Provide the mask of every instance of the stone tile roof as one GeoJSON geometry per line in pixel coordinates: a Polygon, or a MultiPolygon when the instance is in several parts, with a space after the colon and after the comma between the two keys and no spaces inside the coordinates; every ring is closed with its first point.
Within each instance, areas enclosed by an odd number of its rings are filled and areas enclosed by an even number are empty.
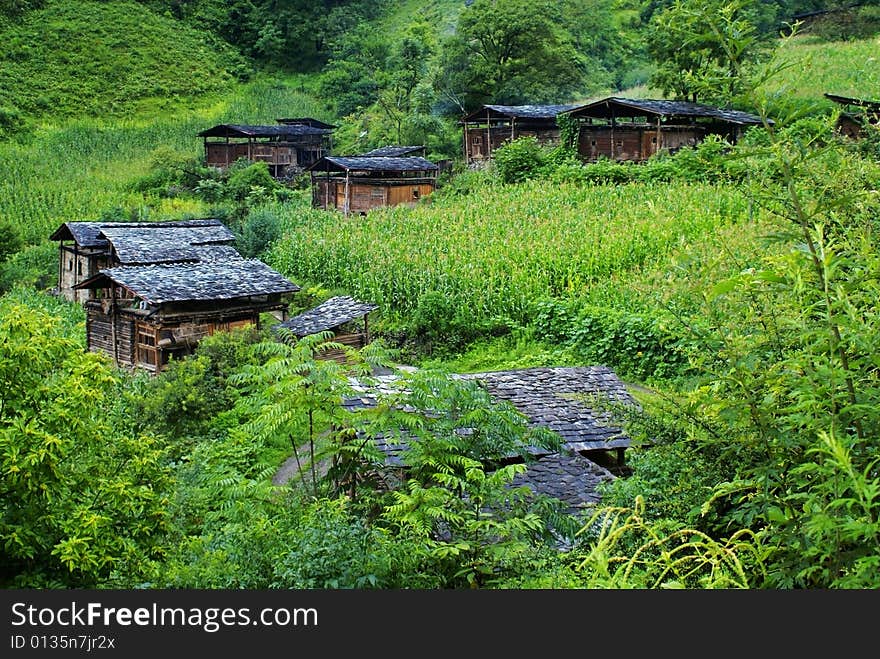
{"type": "Polygon", "coordinates": [[[297,336],[301,337],[332,329],[363,316],[378,308],[378,305],[359,301],[349,296],[337,296],[327,300],[316,307],[291,318],[277,325],[291,331],[297,336]]]}
{"type": "MultiPolygon", "coordinates": [[[[218,219],[198,219],[194,220],[154,222],[107,222],[93,221],[67,222],[63,224],[50,236],[50,240],[74,240],[80,247],[99,248],[106,248],[109,244],[103,230],[108,230],[121,240],[126,232],[130,232],[134,235],[145,235],[153,236],[153,243],[159,245],[167,242],[164,231],[175,230],[186,230],[190,244],[224,243],[234,241],[235,237],[218,219]]],[[[149,239],[140,237],[141,242],[149,239]]]]}
{"type": "Polygon", "coordinates": [[[622,448],[629,446],[630,438],[611,419],[611,413],[593,408],[591,398],[596,395],[607,401],[638,407],[638,403],[628,392],[625,385],[610,368],[603,366],[584,367],[541,367],[461,375],[462,378],[472,378],[481,381],[494,398],[509,401],[535,425],[548,428],[561,435],[566,450],[577,451],[622,448]]]}
{"type": "Polygon", "coordinates": [[[546,495],[562,501],[565,505],[567,513],[575,515],[582,512],[600,501],[600,496],[597,490],[600,484],[616,478],[609,470],[582,456],[563,453],[558,453],[541,457],[527,465],[527,471],[514,477],[510,484],[511,487],[527,486],[536,495],[546,495]]]}
{"type": "Polygon", "coordinates": [[[464,117],[461,122],[485,120],[488,109],[497,116],[512,118],[529,119],[540,119],[555,120],[558,114],[580,106],[573,104],[526,105],[502,105],[488,104],[464,117]]]}
{"type": "Polygon", "coordinates": [[[239,253],[230,245],[235,239],[234,233],[219,223],[215,225],[189,226],[163,226],[159,227],[147,226],[102,226],[100,235],[107,239],[112,246],[119,263],[131,265],[182,261],[223,257],[230,258],[237,258],[239,253]],[[213,250],[204,249],[212,245],[213,250]]]}
{"type": "Polygon", "coordinates": [[[432,171],[438,169],[437,165],[426,159],[419,157],[386,157],[356,156],[348,157],[326,156],[309,167],[310,171],[349,171],[382,172],[432,171]]]}
{"type": "Polygon", "coordinates": [[[423,154],[425,150],[425,146],[386,146],[374,149],[358,155],[358,157],[398,157],[407,156],[418,153],[423,154]]]}
{"type": "Polygon", "coordinates": [[[135,266],[122,266],[101,270],[99,274],[79,284],[74,288],[103,288],[114,282],[129,289],[138,297],[152,304],[159,305],[169,302],[226,300],[274,294],[298,292],[299,287],[259,260],[238,258],[226,261],[206,261],[194,263],[159,264],[135,266]]]}
{"type": "MultiPolygon", "coordinates": [[[[603,410],[593,404],[593,397],[613,403],[639,407],[638,403],[627,390],[625,385],[610,368],[603,366],[583,367],[542,367],[457,375],[452,377],[479,380],[487,389],[494,399],[508,401],[535,426],[548,428],[561,436],[564,450],[571,452],[627,448],[631,440],[613,420],[611,412],[603,410]]],[[[355,384],[356,393],[342,401],[346,410],[353,411],[377,405],[377,396],[397,391],[394,376],[385,376],[369,387],[355,384]]],[[[531,451],[534,455],[548,454],[546,450],[533,447],[531,451]]]]}
{"type": "Polygon", "coordinates": [[[322,135],[332,133],[331,129],[302,124],[256,125],[234,124],[221,124],[199,132],[198,137],[229,137],[242,138],[277,137],[281,138],[298,137],[310,135],[322,135]]]}
{"type": "MultiPolygon", "coordinates": [[[[610,97],[577,107],[567,113],[573,116],[588,116],[605,117],[610,116],[610,110],[611,106],[635,110],[645,114],[668,117],[711,118],[742,125],[759,125],[763,123],[761,117],[750,113],[736,110],[729,110],[691,102],[659,99],[633,99],[618,97],[610,97]]],[[[772,120],[767,121],[772,124],[772,120]]]]}

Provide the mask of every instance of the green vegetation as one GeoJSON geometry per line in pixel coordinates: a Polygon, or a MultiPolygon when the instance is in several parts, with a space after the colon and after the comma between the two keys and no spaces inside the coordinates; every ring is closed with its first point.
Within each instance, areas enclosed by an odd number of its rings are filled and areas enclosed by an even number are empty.
{"type": "Polygon", "coordinates": [[[878,255],[880,137],[872,127],[861,144],[834,136],[834,108],[822,92],[880,99],[875,33],[837,40],[846,22],[781,41],[765,61],[748,49],[812,2],[749,3],[597,2],[492,3],[296,2],[275,13],[270,2],[34,2],[2,4],[0,197],[0,585],[30,588],[877,588],[880,548],[878,255]],[[642,165],[577,162],[565,148],[546,150],[527,138],[500,148],[492,169],[448,173],[441,189],[412,208],[382,209],[356,219],[310,208],[309,191],[272,182],[264,165],[240,162],[223,174],[204,168],[198,131],[217,123],[271,123],[279,116],[312,116],[339,124],[337,148],[357,150],[396,141],[427,144],[430,157],[460,157],[455,116],[476,101],[556,100],[647,81],[652,72],[692,84],[777,120],[733,146],[717,138],[642,165]],[[84,351],[84,310],[42,292],[54,285],[56,248],[46,237],[63,221],[101,218],[164,219],[209,215],[226,219],[245,254],[262,258],[304,287],[292,310],[341,292],[377,302],[373,345],[355,352],[320,336],[282,343],[269,329],[218,333],[155,377],[119,371],[105,357],[84,351]],[[635,442],[627,457],[633,474],[602,486],[603,503],[578,519],[509,485],[524,465],[501,465],[503,457],[557,442],[470,381],[448,378],[449,372],[595,363],[610,365],[634,387],[642,413],[610,406],[635,442]],[[353,391],[350,376],[417,363],[369,409],[352,413],[337,402],[353,391]],[[701,45],[699,68],[681,58],[659,68],[649,54],[650,29],[688,27],[680,42],[701,45]],[[406,434],[405,472],[390,471],[371,438],[406,434]],[[524,25],[533,41],[506,54],[493,49],[487,35],[516,33],[524,25]],[[731,21],[715,32],[700,7],[731,21]],[[331,348],[349,353],[345,363],[320,359],[331,348]]]}

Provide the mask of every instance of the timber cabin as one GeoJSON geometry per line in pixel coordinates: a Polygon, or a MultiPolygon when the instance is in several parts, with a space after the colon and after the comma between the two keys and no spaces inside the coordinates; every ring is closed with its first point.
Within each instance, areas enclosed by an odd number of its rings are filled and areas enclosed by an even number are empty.
{"type": "Polygon", "coordinates": [[[102,352],[112,357],[119,366],[142,369],[154,374],[160,372],[172,357],[179,358],[191,352],[202,338],[218,332],[249,326],[260,327],[260,313],[273,313],[285,318],[289,304],[288,295],[301,289],[259,260],[238,258],[224,260],[109,267],[73,287],[94,292],[93,297],[85,302],[87,346],[91,352],[102,352]]]}
{"type": "Polygon", "coordinates": [[[341,210],[346,216],[352,213],[365,214],[372,209],[403,204],[411,205],[434,192],[437,182],[438,166],[422,157],[411,156],[403,157],[361,156],[347,157],[326,156],[309,168],[312,190],[312,206],[316,208],[341,210]]]}
{"type": "Polygon", "coordinates": [[[830,100],[843,106],[836,123],[835,129],[839,134],[852,139],[860,139],[865,136],[866,125],[880,126],[880,101],[876,100],[872,101],[827,93],[823,95],[830,100]]]}
{"type": "MultiPolygon", "coordinates": [[[[512,486],[526,485],[536,494],[551,496],[563,502],[570,514],[581,513],[599,501],[598,485],[627,474],[624,453],[631,440],[600,401],[637,409],[641,408],[614,372],[605,366],[585,367],[542,367],[452,376],[479,381],[496,401],[507,401],[527,417],[531,425],[548,429],[560,435],[562,442],[559,452],[530,446],[531,459],[527,464],[527,471],[513,479],[512,486]]],[[[400,391],[399,376],[379,376],[366,386],[352,380],[355,395],[343,399],[343,407],[351,412],[376,406],[380,396],[400,391]]],[[[385,456],[386,468],[400,470],[404,466],[399,454],[408,447],[404,432],[391,437],[375,436],[376,445],[385,456]]],[[[508,463],[522,462],[522,458],[511,455],[508,463]]]]}
{"type": "MultiPolygon", "coordinates": [[[[337,296],[327,300],[315,307],[278,324],[275,329],[283,328],[288,331],[297,339],[323,332],[332,332],[333,336],[329,340],[357,349],[366,346],[370,341],[368,318],[369,313],[378,309],[378,305],[359,301],[349,296],[337,296]]],[[[338,349],[322,353],[322,357],[338,360],[344,359],[344,353],[338,349]]]]}
{"type": "Polygon", "coordinates": [[[205,161],[206,166],[224,170],[239,159],[267,163],[270,174],[278,180],[286,180],[295,177],[330,152],[332,128],[322,122],[305,118],[301,119],[286,119],[281,121],[301,123],[281,123],[274,125],[221,124],[197,133],[204,139],[205,161]],[[321,126],[311,125],[319,122],[321,126]]]}
{"type": "Polygon", "coordinates": [[[100,270],[121,265],[138,265],[231,258],[240,258],[233,246],[235,235],[218,219],[199,219],[186,221],[152,222],[65,222],[49,238],[59,242],[58,278],[57,293],[69,301],[83,302],[92,296],[92,290],[74,288],[77,284],[97,274],[100,270]]]}
{"type": "Polygon", "coordinates": [[[557,122],[557,116],[561,113],[579,107],[575,105],[521,105],[517,106],[495,105],[486,105],[464,117],[459,122],[463,127],[463,139],[465,163],[469,166],[481,167],[492,159],[494,151],[507,142],[522,137],[533,137],[542,145],[556,146],[560,140],[560,128],[557,122]]]}
{"type": "Polygon", "coordinates": [[[710,134],[719,135],[732,144],[739,140],[747,128],[763,124],[759,116],[736,110],[729,110],[683,101],[610,97],[564,112],[578,123],[577,149],[579,157],[586,162],[594,162],[604,158],[616,161],[644,162],[653,155],[663,152],[674,153],[683,147],[694,146],[710,134]]]}

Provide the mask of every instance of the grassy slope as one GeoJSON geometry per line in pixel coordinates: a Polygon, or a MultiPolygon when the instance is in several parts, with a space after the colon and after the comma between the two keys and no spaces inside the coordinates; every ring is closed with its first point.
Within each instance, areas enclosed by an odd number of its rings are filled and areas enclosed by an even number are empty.
{"type": "Polygon", "coordinates": [[[3,104],[15,108],[28,118],[51,119],[73,116],[126,116],[142,110],[152,111],[157,107],[175,109],[196,104],[206,95],[231,92],[236,80],[234,73],[248,71],[243,59],[205,34],[153,13],[142,5],[129,0],[109,2],[50,0],[43,9],[27,13],[20,23],[9,26],[0,35],[0,87],[4,92],[3,104]]]}

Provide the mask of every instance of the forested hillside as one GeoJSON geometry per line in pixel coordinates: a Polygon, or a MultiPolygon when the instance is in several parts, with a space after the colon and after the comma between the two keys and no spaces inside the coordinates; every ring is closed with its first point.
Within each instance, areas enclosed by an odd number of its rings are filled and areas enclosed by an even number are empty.
{"type": "Polygon", "coordinates": [[[421,2],[210,0],[29,1],[0,3],[0,477],[0,584],[28,588],[877,588],[880,553],[880,389],[877,232],[880,213],[880,133],[866,118],[862,140],[843,138],[834,128],[843,108],[824,93],[880,101],[880,5],[803,1],[486,0],[421,2]],[[339,294],[374,302],[371,345],[358,350],[327,343],[328,335],[280,342],[267,313],[262,328],[217,332],[155,376],[119,368],[106,355],[86,351],[84,308],[57,298],[58,244],[48,238],[64,221],[205,219],[222,219],[243,256],[260,259],[303,288],[292,298],[292,315],[339,294]],[[582,162],[570,142],[547,147],[527,138],[505,144],[483,170],[463,164],[460,117],[483,104],[581,103],[608,95],[690,100],[753,113],[762,120],[734,144],[717,136],[642,163],[582,162]],[[536,430],[517,412],[458,374],[532,367],[595,367],[611,367],[640,402],[638,410],[589,400],[614,418],[631,440],[624,464],[598,490],[602,501],[574,514],[557,500],[511,489],[531,460],[528,446],[559,450],[559,438],[536,430]],[[311,117],[334,124],[333,153],[352,154],[391,144],[425,145],[427,159],[448,161],[437,190],[417,203],[354,216],[313,208],[308,176],[279,183],[262,163],[239,162],[223,172],[206,166],[200,131],[219,123],[272,124],[280,117],[311,117]],[[338,404],[355,393],[350,377],[395,372],[402,386],[365,413],[338,404]],[[394,472],[371,440],[401,436],[412,440],[394,472]],[[320,358],[330,348],[347,353],[346,363],[320,358]]]}

